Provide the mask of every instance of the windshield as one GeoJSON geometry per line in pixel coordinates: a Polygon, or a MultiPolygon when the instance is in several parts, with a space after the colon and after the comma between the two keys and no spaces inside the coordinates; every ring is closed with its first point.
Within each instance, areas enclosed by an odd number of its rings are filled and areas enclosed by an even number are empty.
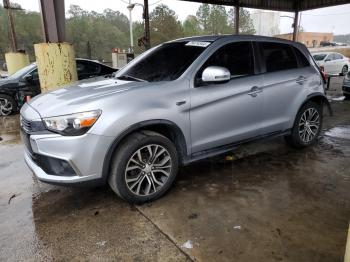
{"type": "Polygon", "coordinates": [[[193,41],[185,41],[183,42],[175,42],[163,44],[155,48],[146,54],[141,56],[119,71],[116,76],[118,79],[122,79],[134,81],[146,81],[150,82],[165,81],[171,81],[176,79],[182,75],[182,74],[196,59],[206,48],[211,42],[193,41]]]}
{"type": "Polygon", "coordinates": [[[313,58],[317,61],[321,61],[325,59],[324,58],[328,55],[326,54],[316,54],[314,56],[313,54],[313,58]]]}
{"type": "Polygon", "coordinates": [[[31,64],[19,70],[13,74],[8,77],[8,79],[17,79],[24,76],[26,74],[36,67],[36,64],[34,63],[31,64]]]}

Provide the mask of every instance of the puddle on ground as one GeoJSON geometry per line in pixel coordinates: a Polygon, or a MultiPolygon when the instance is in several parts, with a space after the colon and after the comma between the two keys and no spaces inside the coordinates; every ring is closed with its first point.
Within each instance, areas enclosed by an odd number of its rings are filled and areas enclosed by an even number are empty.
{"type": "Polygon", "coordinates": [[[339,126],[332,128],[325,132],[325,135],[330,137],[342,139],[350,140],[350,125],[345,125],[343,126],[339,126]]]}
{"type": "Polygon", "coordinates": [[[344,101],[345,100],[345,96],[340,96],[338,97],[331,97],[330,99],[333,101],[344,101]]]}

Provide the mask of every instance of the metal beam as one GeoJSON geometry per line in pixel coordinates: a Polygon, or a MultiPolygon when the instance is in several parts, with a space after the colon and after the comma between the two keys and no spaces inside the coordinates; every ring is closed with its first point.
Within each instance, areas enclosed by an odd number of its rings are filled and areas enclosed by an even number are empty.
{"type": "Polygon", "coordinates": [[[239,5],[237,5],[239,4],[235,5],[235,34],[238,35],[239,35],[239,5]]]}
{"type": "Polygon", "coordinates": [[[149,9],[148,0],[144,0],[144,12],[145,30],[145,36],[146,40],[145,47],[147,49],[149,49],[151,45],[150,38],[150,34],[149,17],[149,9]]]}
{"type": "Polygon", "coordinates": [[[65,42],[65,15],[64,0],[39,0],[40,4],[41,11],[42,17],[42,21],[44,36],[44,41],[54,43],[65,42]]]}
{"type": "Polygon", "coordinates": [[[293,41],[296,41],[297,40],[298,28],[298,23],[299,11],[296,11],[295,13],[293,27],[293,41]]]}
{"type": "Polygon", "coordinates": [[[14,23],[12,13],[12,9],[10,5],[10,1],[8,0],[3,0],[3,5],[6,10],[7,10],[8,22],[8,26],[11,37],[12,49],[13,52],[17,52],[17,41],[15,32],[14,27],[14,23]]]}

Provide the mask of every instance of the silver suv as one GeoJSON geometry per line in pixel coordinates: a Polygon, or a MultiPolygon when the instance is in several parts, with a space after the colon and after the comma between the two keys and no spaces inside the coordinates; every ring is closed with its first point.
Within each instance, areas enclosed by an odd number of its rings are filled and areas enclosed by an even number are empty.
{"type": "Polygon", "coordinates": [[[101,77],[79,82],[36,97],[24,106],[21,111],[22,138],[25,144],[25,160],[39,180],[50,183],[68,185],[84,183],[109,183],[114,192],[126,201],[139,203],[159,198],[170,188],[176,176],[179,166],[231,150],[240,144],[272,136],[284,136],[290,145],[299,148],[311,145],[316,141],[321,129],[323,105],[329,105],[324,93],[322,75],[307,49],[298,43],[272,38],[253,36],[203,36],[176,40],[162,44],[142,54],[122,69],[112,78],[101,77]]]}

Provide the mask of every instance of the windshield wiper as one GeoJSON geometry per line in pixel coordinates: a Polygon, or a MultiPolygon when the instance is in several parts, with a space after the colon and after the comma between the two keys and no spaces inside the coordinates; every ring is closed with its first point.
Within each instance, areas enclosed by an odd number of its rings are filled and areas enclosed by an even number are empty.
{"type": "Polygon", "coordinates": [[[146,82],[148,81],[138,78],[128,75],[121,75],[123,76],[118,76],[117,79],[124,80],[132,80],[140,82],[146,82]]]}

